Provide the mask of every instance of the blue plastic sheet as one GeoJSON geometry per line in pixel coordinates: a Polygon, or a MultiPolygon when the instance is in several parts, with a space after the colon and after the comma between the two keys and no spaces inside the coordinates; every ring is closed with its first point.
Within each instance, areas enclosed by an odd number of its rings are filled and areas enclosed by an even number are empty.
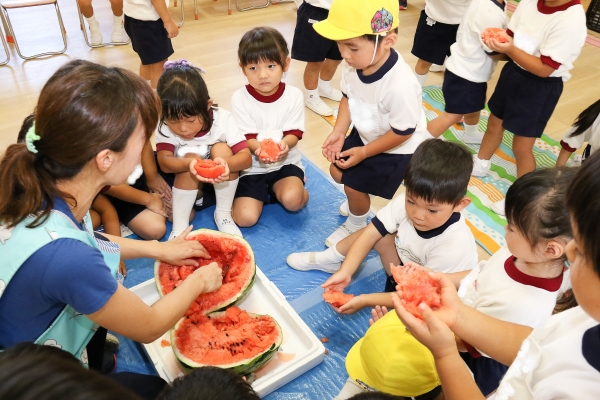
{"type": "MultiPolygon", "coordinates": [[[[251,228],[242,228],[242,233],[253,249],[257,264],[266,275],[280,290],[317,337],[326,337],[331,340],[325,345],[329,353],[324,362],[266,397],[266,399],[329,399],[336,395],[346,380],[345,357],[349,349],[364,333],[368,327],[369,309],[351,316],[342,316],[335,313],[330,306],[322,301],[320,284],[330,275],[319,271],[302,272],[291,269],[285,262],[289,253],[301,251],[320,251],[326,249],[323,240],[346,219],[338,214],[338,207],[346,197],[332,180],[307,160],[303,158],[307,179],[306,186],[311,196],[307,206],[297,213],[289,213],[278,204],[266,205],[257,225],[251,228]]],[[[372,251],[346,292],[356,294],[382,291],[386,280],[378,258],[372,251]]],[[[131,371],[149,374],[157,374],[151,362],[147,357],[141,345],[121,337],[121,345],[117,354],[118,366],[116,371],[131,371]]],[[[131,287],[152,278],[154,260],[146,259],[127,261],[128,274],[125,283],[125,287],[131,287]]],[[[213,219],[214,206],[197,213],[193,223],[194,227],[216,229],[213,219]]]]}

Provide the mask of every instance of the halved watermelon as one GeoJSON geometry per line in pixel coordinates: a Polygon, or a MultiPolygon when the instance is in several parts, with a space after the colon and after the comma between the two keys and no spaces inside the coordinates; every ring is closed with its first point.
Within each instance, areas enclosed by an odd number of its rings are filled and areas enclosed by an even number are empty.
{"type": "Polygon", "coordinates": [[[328,290],[323,293],[322,295],[325,301],[335,307],[340,307],[345,304],[349,302],[355,296],[352,294],[347,294],[340,291],[328,290]]]}
{"type": "Polygon", "coordinates": [[[229,306],[242,300],[249,292],[254,282],[256,271],[255,261],[253,252],[248,242],[239,236],[208,229],[199,229],[190,233],[185,240],[195,240],[201,243],[210,255],[211,259],[196,259],[200,267],[186,266],[176,266],[156,260],[154,268],[155,280],[159,294],[163,296],[175,289],[180,283],[196,269],[207,265],[212,262],[216,262],[223,270],[223,284],[216,292],[201,294],[191,305],[186,315],[191,315],[195,313],[207,314],[211,312],[223,310],[229,306]]]}
{"type": "Polygon", "coordinates": [[[270,315],[261,315],[249,313],[234,306],[229,308],[224,312],[219,312],[203,315],[198,313],[182,318],[175,326],[171,332],[171,341],[174,352],[177,358],[185,367],[192,368],[207,366],[214,366],[231,370],[240,374],[247,374],[259,368],[266,363],[275,355],[283,340],[283,333],[278,323],[270,315]]]}
{"type": "Polygon", "coordinates": [[[222,175],[225,171],[225,167],[212,160],[208,159],[204,159],[196,158],[196,163],[194,167],[197,173],[204,178],[215,179],[222,175]]]}
{"type": "Polygon", "coordinates": [[[418,307],[421,303],[427,304],[430,308],[434,309],[440,306],[441,302],[441,286],[439,282],[431,278],[427,272],[421,269],[414,269],[407,274],[402,267],[398,267],[391,265],[391,271],[394,279],[400,287],[402,294],[400,299],[405,309],[419,319],[423,319],[420,311],[418,307]]]}

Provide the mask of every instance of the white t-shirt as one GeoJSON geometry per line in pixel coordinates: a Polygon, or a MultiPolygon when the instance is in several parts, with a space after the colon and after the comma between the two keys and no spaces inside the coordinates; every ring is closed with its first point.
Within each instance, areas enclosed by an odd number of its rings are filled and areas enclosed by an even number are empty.
{"type": "MultiPolygon", "coordinates": [[[[278,143],[285,135],[292,134],[301,139],[304,129],[304,96],[298,88],[288,85],[282,82],[279,86],[277,92],[270,96],[264,96],[255,91],[249,84],[239,89],[233,94],[231,102],[232,112],[236,120],[240,136],[250,139],[256,139],[260,141],[269,138],[278,143]]],[[[285,165],[294,164],[303,169],[300,152],[295,145],[289,152],[284,160],[270,164],[261,163],[254,154],[251,167],[242,171],[242,175],[262,174],[278,170],[285,165]]]]}
{"type": "Polygon", "coordinates": [[[123,11],[126,16],[133,18],[145,21],[157,21],[160,17],[153,6],[151,0],[123,0],[123,11]]]}
{"type": "Polygon", "coordinates": [[[451,47],[451,56],[446,60],[445,65],[447,69],[456,75],[472,82],[488,82],[498,63],[487,54],[493,52],[484,43],[481,36],[485,29],[493,27],[505,29],[508,21],[505,11],[505,4],[500,4],[495,0],[473,0],[458,28],[456,41],[451,47]]]}
{"type": "Polygon", "coordinates": [[[331,7],[333,0],[305,0],[303,1],[313,6],[329,10],[331,7]]]}
{"type": "Polygon", "coordinates": [[[382,136],[392,128],[397,134],[407,135],[412,133],[412,137],[400,145],[385,152],[391,154],[412,154],[421,142],[431,137],[427,131],[427,123],[422,104],[422,94],[421,87],[411,69],[394,49],[391,49],[390,57],[376,72],[368,76],[363,76],[361,71],[349,66],[344,60],[342,64],[342,77],[340,85],[342,92],[347,96],[352,121],[365,145],[382,136]]]}
{"type": "Polygon", "coordinates": [[[551,316],[556,304],[557,299],[570,287],[570,276],[568,270],[556,278],[548,279],[533,277],[525,274],[516,268],[513,257],[506,246],[496,252],[489,260],[480,262],[461,282],[458,293],[464,304],[494,318],[535,328],[543,325],[551,316]]]}
{"type": "Polygon", "coordinates": [[[225,141],[232,150],[234,154],[243,149],[248,147],[244,136],[240,134],[232,114],[228,111],[214,106],[212,109],[214,121],[209,132],[200,131],[194,138],[187,140],[171,132],[166,124],[159,125],[159,130],[155,135],[157,152],[163,150],[171,151],[175,155],[181,157],[186,151],[185,147],[196,147],[193,152],[201,155],[207,154],[213,144],[225,141]]]}
{"type": "Polygon", "coordinates": [[[440,22],[445,24],[456,25],[460,24],[472,0],[427,0],[425,3],[425,11],[426,15],[435,21],[440,22]]]}
{"type": "Polygon", "coordinates": [[[561,77],[563,81],[568,81],[572,75],[568,72],[573,68],[573,64],[579,55],[587,37],[586,18],[582,5],[576,0],[559,7],[548,7],[543,4],[543,0],[522,0],[518,5],[508,24],[508,28],[514,36],[514,45],[529,54],[541,58],[543,62],[555,68],[550,77],[561,77]]]}
{"type": "Polygon", "coordinates": [[[568,137],[576,130],[575,126],[565,133],[561,141],[561,145],[565,148],[565,143],[571,150],[575,150],[581,148],[587,141],[591,146],[590,156],[592,154],[600,148],[600,114],[592,124],[589,128],[582,133],[577,136],[573,137],[568,137]]]}
{"type": "Polygon", "coordinates": [[[536,328],[523,343],[516,358],[511,365],[496,391],[487,399],[500,400],[514,399],[519,400],[552,400],[557,399],[588,400],[600,398],[600,325],[580,308],[579,306],[552,316],[543,327],[536,328]]]}
{"type": "Polygon", "coordinates": [[[372,221],[376,228],[383,234],[382,227],[389,234],[396,232],[396,249],[402,263],[415,262],[438,272],[459,272],[465,270],[470,270],[476,267],[478,260],[475,240],[461,213],[456,213],[442,226],[433,230],[424,232],[417,231],[407,215],[405,205],[405,193],[399,195],[379,211],[372,221]]]}

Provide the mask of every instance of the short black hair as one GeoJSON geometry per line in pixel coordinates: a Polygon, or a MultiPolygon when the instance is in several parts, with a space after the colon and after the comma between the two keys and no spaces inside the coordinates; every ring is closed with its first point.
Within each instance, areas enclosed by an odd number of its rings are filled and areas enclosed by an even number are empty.
{"type": "Polygon", "coordinates": [[[420,144],[415,151],[407,167],[404,179],[407,194],[420,198],[427,202],[436,202],[457,205],[466,194],[473,166],[473,157],[467,148],[462,144],[435,139],[430,139],[420,144]]]}
{"type": "Polygon", "coordinates": [[[33,113],[24,118],[22,125],[20,129],[18,134],[17,143],[21,143],[25,141],[25,138],[28,131],[33,125],[34,123],[34,115],[33,113]]]}
{"type": "Polygon", "coordinates": [[[566,194],[569,183],[575,175],[575,168],[561,167],[536,170],[526,174],[517,179],[508,190],[506,195],[505,212],[508,223],[516,227],[521,234],[525,237],[531,246],[535,246],[542,241],[560,237],[571,238],[572,234],[569,213],[566,204],[566,194]]]}
{"type": "MultiPolygon", "coordinates": [[[[374,43],[377,42],[378,42],[378,46],[380,45],[384,36],[380,34],[379,35],[375,34],[363,34],[365,35],[361,36],[362,38],[374,43]],[[379,36],[379,39],[376,38],[379,36]]],[[[396,27],[396,28],[388,32],[389,33],[398,33],[398,27],[396,27]]]]}
{"type": "Polygon", "coordinates": [[[583,247],[584,256],[591,262],[596,273],[600,277],[600,190],[600,152],[595,152],[582,163],[569,185],[567,189],[567,205],[576,231],[583,247]]]}
{"type": "Polygon", "coordinates": [[[348,400],[408,400],[412,399],[421,400],[434,400],[443,399],[442,392],[442,386],[438,386],[430,391],[421,395],[416,396],[412,397],[408,397],[398,396],[386,393],[380,392],[366,392],[360,393],[349,398],[348,400]]]}
{"type": "Polygon", "coordinates": [[[249,383],[244,380],[241,376],[232,371],[214,367],[203,367],[195,369],[190,373],[175,380],[160,393],[156,400],[193,400],[197,399],[208,400],[224,400],[228,399],[245,400],[259,400],[260,398],[255,392],[249,383]]]}
{"type": "Polygon", "coordinates": [[[238,51],[238,55],[241,66],[243,67],[249,64],[257,63],[261,61],[272,62],[276,63],[283,67],[285,66],[286,60],[289,54],[289,51],[287,43],[279,31],[270,27],[256,27],[245,33],[239,43],[238,51]]]}

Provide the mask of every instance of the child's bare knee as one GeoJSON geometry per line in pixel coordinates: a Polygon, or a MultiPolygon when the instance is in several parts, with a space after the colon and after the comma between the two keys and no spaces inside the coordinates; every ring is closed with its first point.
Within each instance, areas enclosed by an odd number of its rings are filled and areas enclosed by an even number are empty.
{"type": "Polygon", "coordinates": [[[303,208],[306,204],[308,197],[303,192],[299,192],[294,190],[290,190],[285,192],[280,200],[285,209],[293,212],[298,211],[303,208]]]}

